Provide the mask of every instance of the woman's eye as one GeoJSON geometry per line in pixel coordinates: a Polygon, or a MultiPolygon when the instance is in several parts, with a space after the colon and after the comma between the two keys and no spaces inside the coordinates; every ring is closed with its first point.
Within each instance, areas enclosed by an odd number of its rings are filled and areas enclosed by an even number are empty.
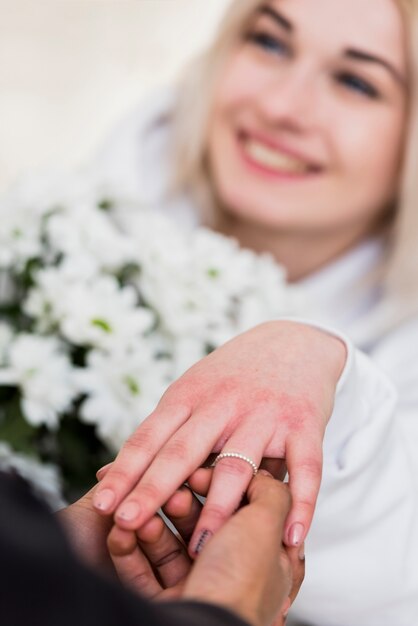
{"type": "Polygon", "coordinates": [[[369,83],[363,79],[359,78],[359,77],[349,73],[342,73],[337,75],[338,82],[345,86],[349,89],[365,96],[372,99],[377,99],[380,95],[376,89],[369,83]]]}
{"type": "Polygon", "coordinates": [[[285,55],[289,53],[289,46],[282,41],[277,37],[267,33],[259,32],[250,33],[247,37],[247,40],[271,53],[277,53],[281,55],[285,55]]]}

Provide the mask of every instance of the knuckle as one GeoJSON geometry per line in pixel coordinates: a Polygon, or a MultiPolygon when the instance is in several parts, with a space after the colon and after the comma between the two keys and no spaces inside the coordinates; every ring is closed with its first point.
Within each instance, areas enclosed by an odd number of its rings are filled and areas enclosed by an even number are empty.
{"type": "Polygon", "coordinates": [[[206,503],[204,507],[204,514],[206,519],[213,519],[218,523],[222,523],[229,518],[233,511],[227,507],[223,505],[214,503],[206,503]]]}
{"type": "Polygon", "coordinates": [[[101,482],[101,489],[110,487],[116,490],[123,489],[126,485],[131,484],[131,478],[129,474],[126,470],[123,465],[116,463],[115,464],[101,482]]]}
{"type": "Polygon", "coordinates": [[[123,451],[136,454],[136,453],[146,451],[149,449],[150,445],[153,440],[155,436],[155,430],[151,424],[146,424],[144,423],[127,439],[123,447],[123,451]]]}
{"type": "Polygon", "coordinates": [[[315,457],[309,457],[311,458],[306,458],[300,461],[298,465],[298,471],[306,476],[307,476],[316,480],[321,476],[322,470],[322,459],[315,457]]]}
{"type": "Polygon", "coordinates": [[[189,451],[189,445],[184,439],[176,438],[167,443],[162,449],[159,453],[160,460],[171,462],[171,461],[179,459],[186,459],[188,455],[189,451]]]}
{"type": "Polygon", "coordinates": [[[295,505],[297,509],[301,512],[301,515],[303,515],[302,511],[306,511],[306,515],[310,518],[312,514],[312,511],[315,506],[316,502],[316,497],[307,495],[305,495],[294,500],[295,505]]]}
{"type": "Polygon", "coordinates": [[[173,405],[184,410],[188,410],[196,399],[197,393],[192,391],[202,387],[200,379],[199,378],[188,373],[187,377],[184,375],[175,381],[171,383],[162,396],[156,408],[162,408],[173,407],[173,405]]]}
{"type": "Polygon", "coordinates": [[[150,577],[148,572],[144,571],[137,572],[126,577],[126,582],[131,585],[137,590],[144,592],[149,587],[150,577]]]}
{"type": "Polygon", "coordinates": [[[175,549],[156,560],[153,564],[156,568],[160,568],[171,563],[171,562],[180,557],[183,556],[184,552],[180,547],[176,549],[175,549]]]}
{"type": "Polygon", "coordinates": [[[161,496],[161,487],[160,487],[152,482],[144,482],[146,483],[141,483],[141,485],[137,492],[138,500],[143,506],[144,500],[147,500],[153,502],[159,501],[161,496]]]}
{"type": "Polygon", "coordinates": [[[118,556],[120,557],[128,555],[134,550],[136,543],[134,539],[132,534],[128,534],[120,535],[116,536],[115,533],[110,533],[107,539],[107,546],[110,553],[114,556],[118,556]]]}

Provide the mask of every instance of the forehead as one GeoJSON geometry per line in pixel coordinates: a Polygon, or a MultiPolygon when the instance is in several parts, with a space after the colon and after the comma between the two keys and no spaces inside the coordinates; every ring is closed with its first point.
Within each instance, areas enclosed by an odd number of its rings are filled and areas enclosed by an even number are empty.
{"type": "Polygon", "coordinates": [[[405,33],[402,15],[396,0],[270,0],[267,4],[287,17],[293,25],[297,34],[306,38],[312,38],[314,42],[320,40],[325,47],[338,49],[357,48],[381,54],[390,55],[392,60],[401,66],[405,60],[405,33]]]}

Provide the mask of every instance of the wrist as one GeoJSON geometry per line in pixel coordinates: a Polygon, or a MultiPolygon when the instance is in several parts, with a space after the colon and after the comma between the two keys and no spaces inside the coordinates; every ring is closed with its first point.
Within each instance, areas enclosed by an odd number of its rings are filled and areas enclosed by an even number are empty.
{"type": "Polygon", "coordinates": [[[284,318],[279,320],[265,323],[266,327],[270,326],[275,332],[288,337],[293,336],[295,341],[300,341],[303,347],[304,352],[308,355],[310,350],[313,358],[317,359],[318,364],[323,364],[328,374],[329,373],[334,384],[337,385],[346,365],[348,354],[348,348],[346,342],[342,336],[334,330],[304,319],[292,318],[284,318]]]}

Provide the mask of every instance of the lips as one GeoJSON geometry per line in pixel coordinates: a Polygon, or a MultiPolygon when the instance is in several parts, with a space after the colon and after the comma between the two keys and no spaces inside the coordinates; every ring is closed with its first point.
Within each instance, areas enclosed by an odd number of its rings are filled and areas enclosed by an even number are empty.
{"type": "Polygon", "coordinates": [[[241,133],[239,137],[244,155],[252,164],[271,173],[279,175],[296,176],[302,176],[317,173],[321,170],[321,166],[313,161],[309,158],[291,151],[287,148],[277,145],[253,135],[241,133]]]}

